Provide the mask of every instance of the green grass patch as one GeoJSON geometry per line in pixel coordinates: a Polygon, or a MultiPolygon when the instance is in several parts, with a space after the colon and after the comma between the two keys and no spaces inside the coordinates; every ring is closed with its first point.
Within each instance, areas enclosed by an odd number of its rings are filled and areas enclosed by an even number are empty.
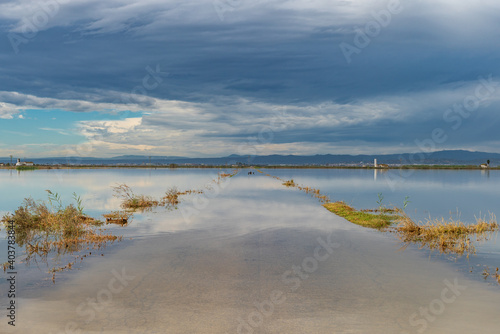
{"type": "Polygon", "coordinates": [[[388,227],[394,223],[400,216],[394,213],[396,210],[385,211],[385,209],[383,213],[372,213],[364,211],[359,211],[348,205],[342,201],[337,202],[332,202],[324,204],[323,205],[325,208],[339,216],[340,216],[353,223],[361,226],[366,227],[377,229],[383,229],[388,227]],[[388,214],[389,211],[392,214],[388,214]]]}
{"type": "Polygon", "coordinates": [[[21,171],[32,170],[36,170],[39,168],[36,166],[18,166],[17,165],[16,170],[21,171]]]}

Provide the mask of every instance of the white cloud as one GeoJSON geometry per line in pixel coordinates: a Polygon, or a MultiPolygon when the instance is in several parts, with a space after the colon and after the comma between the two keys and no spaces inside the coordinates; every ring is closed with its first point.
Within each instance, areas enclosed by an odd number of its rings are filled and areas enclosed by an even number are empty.
{"type": "MultiPolygon", "coordinates": [[[[19,111],[14,104],[0,102],[0,119],[10,119],[14,118],[15,115],[20,113],[20,109],[19,111]]],[[[19,115],[19,118],[22,118],[21,115],[19,115]]]]}
{"type": "Polygon", "coordinates": [[[39,129],[41,130],[48,131],[52,131],[62,135],[71,135],[69,131],[64,129],[52,128],[43,127],[39,129]]]}
{"type": "MultiPolygon", "coordinates": [[[[463,102],[465,97],[473,95],[479,83],[475,81],[444,85],[438,90],[376,97],[343,104],[330,101],[314,104],[277,104],[241,98],[218,97],[209,102],[200,103],[167,100],[150,98],[150,108],[139,117],[128,117],[122,120],[101,120],[81,121],[76,124],[77,132],[86,138],[85,142],[77,146],[51,147],[48,152],[61,152],[55,155],[105,156],[127,154],[177,155],[186,156],[216,156],[233,153],[246,154],[255,151],[259,154],[300,154],[337,152],[364,153],[376,151],[400,152],[404,149],[413,151],[406,141],[402,147],[397,137],[395,142],[371,143],[364,141],[362,132],[357,140],[339,137],[333,142],[324,139],[316,140],[316,135],[343,133],[348,129],[368,129],[373,125],[389,122],[400,124],[410,124],[414,122],[443,122],[443,112],[453,104],[463,102]],[[287,137],[282,140],[283,132],[287,137]]],[[[18,104],[9,104],[9,118],[16,109],[35,108],[57,108],[71,111],[76,109],[80,111],[140,110],[139,105],[116,104],[70,99],[44,98],[12,92],[0,92],[0,97],[18,104]]],[[[495,106],[500,103],[500,87],[492,95],[480,104],[495,106]]],[[[99,101],[116,93],[101,91],[101,97],[93,96],[90,100],[99,101]]],[[[66,130],[49,128],[43,129],[68,134],[66,130]]],[[[386,136],[393,139],[390,133],[380,133],[380,138],[386,136]]],[[[482,110],[483,115],[490,113],[492,108],[482,110]]],[[[411,140],[412,133],[407,133],[411,140]]]]}
{"type": "Polygon", "coordinates": [[[143,118],[128,118],[123,120],[101,121],[84,121],[80,122],[80,127],[83,134],[88,134],[85,129],[91,129],[94,131],[105,132],[111,134],[118,134],[130,132],[135,130],[137,126],[141,124],[143,118]]]}
{"type": "Polygon", "coordinates": [[[73,92],[59,94],[63,96],[68,94],[72,98],[56,98],[40,97],[24,93],[8,91],[0,91],[0,100],[7,103],[0,103],[0,114],[8,115],[5,118],[11,118],[9,115],[17,114],[24,109],[58,109],[76,112],[89,112],[94,111],[109,112],[130,111],[134,112],[163,109],[167,108],[173,112],[179,112],[183,113],[193,111],[184,101],[160,100],[141,95],[125,94],[112,91],[98,91],[94,94],[80,93],[73,92]],[[99,102],[104,99],[108,100],[112,100],[115,102],[99,102]]]}

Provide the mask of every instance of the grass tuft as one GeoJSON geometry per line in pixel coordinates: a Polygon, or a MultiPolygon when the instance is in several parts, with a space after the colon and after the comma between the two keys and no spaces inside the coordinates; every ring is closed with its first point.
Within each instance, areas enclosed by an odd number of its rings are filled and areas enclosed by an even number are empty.
{"type": "Polygon", "coordinates": [[[124,184],[119,184],[113,188],[116,197],[122,198],[122,202],[121,206],[125,209],[134,209],[132,210],[151,208],[159,205],[160,203],[159,201],[155,200],[150,196],[142,195],[136,195],[133,191],[128,185],[124,184]]]}
{"type": "Polygon", "coordinates": [[[421,248],[428,247],[432,250],[437,250],[442,253],[454,253],[460,255],[466,254],[468,258],[470,254],[475,254],[476,250],[473,241],[470,237],[474,236],[478,241],[487,239],[489,232],[493,232],[498,230],[499,226],[496,221],[496,217],[492,214],[488,222],[483,219],[477,219],[476,224],[467,225],[462,222],[453,220],[447,221],[443,219],[437,220],[429,220],[424,224],[420,225],[415,223],[406,215],[402,216],[398,225],[395,230],[405,247],[412,243],[419,244],[421,248]]]}
{"type": "Polygon", "coordinates": [[[366,227],[377,229],[383,229],[388,227],[394,223],[400,216],[392,213],[396,210],[386,211],[384,212],[391,212],[391,214],[381,213],[377,214],[364,211],[359,211],[348,205],[342,201],[332,202],[323,204],[323,206],[330,211],[338,215],[355,224],[366,227]]]}
{"type": "Polygon", "coordinates": [[[204,192],[201,190],[192,190],[180,191],[175,187],[168,189],[163,197],[158,200],[151,196],[143,195],[136,195],[128,185],[124,184],[120,184],[114,187],[115,197],[122,198],[121,208],[133,210],[145,210],[160,206],[164,206],[168,208],[176,208],[180,201],[180,196],[191,194],[200,194],[204,192]]]}
{"type": "MultiPolygon", "coordinates": [[[[41,201],[36,202],[31,198],[25,199],[22,205],[12,214],[5,215],[0,221],[6,229],[13,222],[17,245],[25,248],[25,257],[23,261],[29,264],[32,260],[37,262],[39,258],[43,262],[47,263],[49,254],[55,254],[57,259],[61,256],[91,249],[101,249],[106,243],[121,239],[119,237],[102,233],[98,227],[104,223],[82,213],[83,208],[80,201],[76,207],[72,204],[62,206],[59,194],[48,191],[49,195],[49,203],[41,201]]],[[[55,280],[55,272],[70,268],[75,264],[75,260],[64,266],[55,266],[50,270],[55,280]]]]}

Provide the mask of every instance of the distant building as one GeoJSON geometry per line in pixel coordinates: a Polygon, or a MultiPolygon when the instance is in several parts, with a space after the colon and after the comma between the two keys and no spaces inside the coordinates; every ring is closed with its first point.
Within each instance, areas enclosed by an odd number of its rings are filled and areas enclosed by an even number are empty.
{"type": "Polygon", "coordinates": [[[35,163],[31,162],[28,161],[22,162],[21,161],[18,157],[17,161],[16,166],[34,166],[34,164],[35,163]]]}
{"type": "Polygon", "coordinates": [[[374,159],[374,168],[388,168],[390,167],[386,164],[379,164],[377,163],[377,159],[374,159]]]}

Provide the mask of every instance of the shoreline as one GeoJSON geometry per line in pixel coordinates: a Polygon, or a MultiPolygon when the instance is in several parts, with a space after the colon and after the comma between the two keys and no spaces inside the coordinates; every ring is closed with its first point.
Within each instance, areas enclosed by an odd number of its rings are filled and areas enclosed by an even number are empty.
{"type": "MultiPolygon", "coordinates": [[[[482,170],[486,171],[493,170],[500,170],[500,166],[494,167],[483,168],[479,166],[471,165],[409,165],[382,167],[364,166],[330,166],[284,165],[253,165],[249,166],[221,165],[206,165],[184,166],[156,165],[69,165],[62,165],[58,166],[50,165],[35,165],[34,168],[18,169],[23,171],[30,170],[72,169],[111,169],[115,168],[120,169],[229,169],[252,169],[256,168],[267,169],[350,169],[373,170],[454,170],[482,170]]],[[[14,166],[0,166],[0,170],[19,170],[14,166]]]]}

